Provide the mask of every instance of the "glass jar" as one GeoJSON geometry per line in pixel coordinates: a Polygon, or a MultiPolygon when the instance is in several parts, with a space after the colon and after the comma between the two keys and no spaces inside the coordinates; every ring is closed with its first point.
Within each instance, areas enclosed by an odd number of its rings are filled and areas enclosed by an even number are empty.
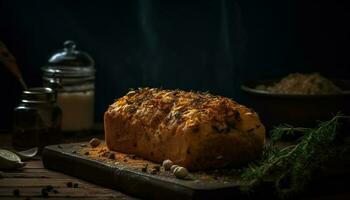
{"type": "Polygon", "coordinates": [[[60,108],[56,105],[56,94],[52,89],[48,88],[30,88],[30,89],[23,91],[20,103],[14,110],[14,126],[12,142],[15,148],[21,150],[36,147],[42,148],[47,145],[60,143],[61,136],[60,132],[61,120],[61,112],[60,108]]]}
{"type": "Polygon", "coordinates": [[[95,91],[94,83],[95,77],[94,60],[87,53],[76,50],[76,44],[72,41],[66,41],[64,44],[64,49],[59,51],[51,56],[47,65],[42,68],[43,74],[43,85],[49,87],[54,87],[57,92],[57,102],[61,109],[63,114],[62,123],[62,131],[67,132],[77,132],[89,130],[94,126],[94,97],[95,91]]]}

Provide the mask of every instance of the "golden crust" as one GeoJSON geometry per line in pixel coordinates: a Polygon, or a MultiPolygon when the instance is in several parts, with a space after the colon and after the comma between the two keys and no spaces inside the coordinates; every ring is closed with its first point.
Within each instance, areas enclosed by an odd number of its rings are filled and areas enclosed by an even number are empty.
{"type": "Polygon", "coordinates": [[[229,166],[238,166],[255,158],[261,153],[265,140],[265,130],[256,113],[250,109],[224,97],[211,95],[207,93],[189,92],[177,90],[167,90],[144,88],[145,89],[134,90],[119,99],[109,107],[104,116],[106,142],[109,149],[126,153],[132,153],[156,162],[161,162],[166,159],[171,159],[175,163],[183,166],[191,170],[219,168],[229,166]]]}

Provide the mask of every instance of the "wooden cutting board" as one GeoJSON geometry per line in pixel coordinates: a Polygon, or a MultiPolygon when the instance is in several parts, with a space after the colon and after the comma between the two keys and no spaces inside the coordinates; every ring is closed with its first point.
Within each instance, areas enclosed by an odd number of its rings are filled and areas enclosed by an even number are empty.
{"type": "Polygon", "coordinates": [[[161,168],[157,172],[157,164],[143,160],[132,155],[128,155],[115,152],[111,152],[116,155],[110,159],[109,153],[104,146],[95,149],[89,146],[88,143],[76,143],[72,144],[65,144],[48,146],[43,150],[42,157],[45,168],[62,172],[91,182],[100,185],[117,190],[139,197],[150,199],[230,199],[237,198],[241,199],[252,198],[252,196],[245,195],[240,190],[239,172],[236,170],[217,170],[206,172],[201,172],[191,173],[190,180],[182,180],[175,177],[169,172],[161,168]]]}

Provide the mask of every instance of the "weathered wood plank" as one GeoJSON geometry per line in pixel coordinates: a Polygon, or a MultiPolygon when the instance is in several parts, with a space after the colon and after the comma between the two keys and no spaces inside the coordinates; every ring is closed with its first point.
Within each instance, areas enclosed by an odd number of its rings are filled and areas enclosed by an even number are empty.
{"type": "MultiPolygon", "coordinates": [[[[55,192],[48,192],[48,196],[53,197],[66,197],[67,195],[71,197],[118,197],[127,196],[123,194],[122,193],[111,190],[100,188],[90,188],[87,190],[84,188],[55,188],[53,189],[58,192],[54,193],[55,192]]],[[[15,189],[19,189],[19,194],[20,196],[33,197],[38,197],[42,196],[42,187],[38,187],[18,188],[4,188],[0,187],[0,197],[11,197],[15,195],[13,193],[15,189]]]]}
{"type": "Polygon", "coordinates": [[[26,166],[23,168],[28,169],[42,169],[44,168],[43,164],[41,160],[31,160],[33,161],[28,161],[24,162],[26,163],[26,166]]]}
{"type": "Polygon", "coordinates": [[[69,178],[71,177],[67,176],[57,173],[47,172],[34,172],[30,173],[26,172],[3,172],[2,175],[3,178],[69,178]]]}
{"type": "MultiPolygon", "coordinates": [[[[76,200],[83,200],[87,199],[96,200],[125,200],[125,199],[129,200],[136,199],[127,196],[119,197],[72,197],[66,196],[68,197],[51,197],[47,198],[39,197],[28,197],[30,200],[41,200],[45,199],[54,200],[65,200],[69,199],[76,200]]],[[[0,198],[1,199],[18,200],[25,200],[27,197],[7,197],[3,198],[0,198]]]]}
{"type": "Polygon", "coordinates": [[[47,178],[44,179],[40,178],[30,178],[32,179],[24,178],[4,178],[0,179],[0,187],[27,187],[34,186],[34,187],[51,185],[55,187],[66,187],[67,183],[69,182],[78,183],[80,188],[85,188],[98,187],[98,186],[91,184],[85,182],[77,179],[67,178],[57,178],[53,179],[47,178]]]}
{"type": "MultiPolygon", "coordinates": [[[[30,161],[26,161],[26,165],[23,169],[12,171],[1,172],[0,181],[0,200],[4,199],[17,200],[23,200],[27,198],[31,200],[40,200],[47,199],[42,196],[41,192],[42,188],[51,184],[58,193],[49,192],[49,199],[54,200],[63,200],[68,199],[81,200],[85,199],[98,200],[107,200],[118,199],[122,200],[127,199],[135,199],[120,192],[98,186],[61,173],[45,169],[41,160],[32,160],[30,161]],[[67,182],[78,183],[78,188],[71,188],[67,187],[67,182]],[[15,197],[13,193],[14,189],[19,189],[20,193],[19,197],[15,197]]],[[[0,144],[1,148],[11,148],[11,134],[0,135],[0,144]]],[[[89,136],[85,139],[78,138],[77,141],[87,141],[92,136],[89,136]]],[[[75,138],[67,140],[67,142],[75,141],[75,138]]]]}
{"type": "Polygon", "coordinates": [[[42,168],[25,168],[21,170],[16,171],[19,172],[29,172],[27,173],[36,172],[44,172],[51,171],[51,172],[53,171],[42,168]]]}
{"type": "Polygon", "coordinates": [[[57,173],[55,173],[47,171],[48,172],[30,172],[32,173],[24,172],[3,172],[2,174],[3,178],[64,178],[65,176],[61,174],[57,173]]]}

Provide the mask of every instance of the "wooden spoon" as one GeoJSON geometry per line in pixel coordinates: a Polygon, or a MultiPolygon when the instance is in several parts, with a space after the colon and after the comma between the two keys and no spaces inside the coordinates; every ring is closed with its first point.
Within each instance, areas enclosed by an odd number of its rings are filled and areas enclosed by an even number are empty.
{"type": "Polygon", "coordinates": [[[27,86],[25,83],[21,73],[19,69],[15,58],[9,51],[5,45],[5,44],[0,41],[0,62],[2,62],[6,68],[8,68],[13,75],[17,78],[24,89],[27,90],[27,86]]]}

